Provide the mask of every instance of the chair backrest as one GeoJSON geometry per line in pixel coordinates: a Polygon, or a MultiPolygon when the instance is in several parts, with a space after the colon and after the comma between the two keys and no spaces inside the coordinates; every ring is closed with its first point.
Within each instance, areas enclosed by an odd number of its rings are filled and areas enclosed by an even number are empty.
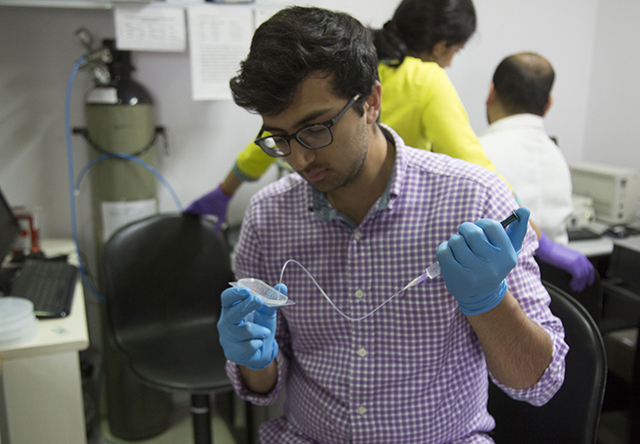
{"type": "Polygon", "coordinates": [[[607,278],[603,282],[604,297],[603,322],[600,327],[603,334],[610,331],[637,327],[640,319],[640,252],[635,244],[640,243],[636,238],[624,240],[628,243],[623,245],[622,241],[615,242],[607,273],[607,278]]]}
{"type": "Polygon", "coordinates": [[[111,237],[104,250],[103,264],[109,326],[117,344],[126,351],[129,343],[143,337],[162,332],[170,334],[192,324],[216,322],[220,313],[220,294],[233,278],[228,248],[222,234],[216,231],[214,223],[208,219],[186,214],[159,214],[130,224],[120,229],[111,237]]]}
{"type": "Polygon", "coordinates": [[[540,270],[543,283],[548,283],[556,287],[570,295],[583,305],[599,327],[603,314],[603,308],[604,292],[602,286],[602,280],[600,274],[594,269],[595,276],[594,283],[580,292],[575,292],[570,288],[571,275],[565,271],[542,261],[537,260],[540,270]]]}
{"type": "Polygon", "coordinates": [[[584,307],[569,295],[551,284],[544,284],[552,298],[550,307],[554,315],[561,319],[565,330],[565,340],[570,348],[566,358],[566,373],[563,385],[553,398],[544,406],[535,407],[525,402],[512,399],[493,384],[489,385],[488,411],[494,416],[497,424],[492,436],[497,444],[508,443],[535,443],[592,444],[596,443],[598,425],[603,400],[607,370],[603,340],[596,324],[584,307]]]}
{"type": "Polygon", "coordinates": [[[608,277],[620,279],[633,291],[640,294],[640,238],[635,237],[617,241],[614,245],[607,272],[608,277]]]}

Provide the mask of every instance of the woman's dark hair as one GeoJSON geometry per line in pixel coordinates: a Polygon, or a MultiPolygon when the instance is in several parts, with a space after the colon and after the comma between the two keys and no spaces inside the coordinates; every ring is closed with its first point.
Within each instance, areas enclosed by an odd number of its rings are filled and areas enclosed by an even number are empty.
{"type": "Polygon", "coordinates": [[[548,103],[555,76],[552,65],[543,57],[534,53],[521,53],[507,57],[499,64],[494,73],[493,79],[494,89],[498,98],[505,110],[511,114],[529,113],[542,116],[548,103]]]}
{"type": "Polygon", "coordinates": [[[396,10],[392,19],[384,25],[382,29],[373,31],[374,41],[379,59],[392,61],[398,65],[402,62],[408,49],[418,54],[425,51],[431,52],[436,43],[444,40],[448,46],[465,43],[472,36],[476,29],[476,13],[472,0],[403,0],[396,10]]]}
{"type": "Polygon", "coordinates": [[[290,7],[278,12],[258,28],[253,37],[249,55],[242,63],[238,75],[231,79],[230,86],[235,103],[250,111],[266,115],[276,115],[286,109],[292,102],[301,82],[311,73],[325,75],[332,80],[334,91],[338,97],[349,98],[359,94],[361,98],[354,107],[362,114],[363,105],[378,77],[376,53],[369,30],[350,15],[318,8],[290,7]]]}

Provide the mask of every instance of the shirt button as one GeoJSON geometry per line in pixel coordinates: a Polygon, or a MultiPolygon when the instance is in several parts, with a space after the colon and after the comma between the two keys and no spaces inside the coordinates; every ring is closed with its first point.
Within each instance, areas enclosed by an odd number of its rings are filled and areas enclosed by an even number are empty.
{"type": "Polygon", "coordinates": [[[363,237],[363,234],[360,232],[356,232],[354,236],[355,240],[358,241],[363,237]]]}
{"type": "Polygon", "coordinates": [[[364,406],[360,406],[357,410],[357,414],[358,412],[361,416],[362,415],[366,412],[366,408],[364,406]]]}
{"type": "Polygon", "coordinates": [[[367,352],[365,348],[360,348],[362,349],[358,350],[357,354],[362,357],[364,358],[367,354],[367,352]]]}
{"type": "Polygon", "coordinates": [[[360,289],[359,289],[354,293],[355,297],[359,299],[363,298],[364,294],[364,292],[360,289]]]}

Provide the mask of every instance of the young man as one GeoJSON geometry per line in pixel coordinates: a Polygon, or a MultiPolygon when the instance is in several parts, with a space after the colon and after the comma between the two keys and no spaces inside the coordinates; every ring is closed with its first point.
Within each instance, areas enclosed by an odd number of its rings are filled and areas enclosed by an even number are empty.
{"type": "Polygon", "coordinates": [[[218,325],[220,340],[229,361],[226,370],[240,396],[256,404],[274,403],[286,385],[287,393],[284,415],[261,426],[260,443],[489,443],[494,421],[486,411],[488,374],[509,394],[537,405],[547,402],[563,383],[566,347],[562,325],[548,310],[549,299],[531,254],[537,246],[533,230],[527,230],[528,209],[518,209],[519,220],[504,230],[498,222],[518,207],[505,183],[489,170],[450,157],[406,147],[392,129],[377,123],[383,93],[376,72],[377,60],[369,32],[352,16],[320,9],[295,7],[282,10],[260,26],[253,39],[250,53],[230,85],[237,104],[262,115],[264,125],[256,142],[270,155],[283,157],[296,172],[263,189],[253,198],[245,216],[236,255],[237,278],[258,278],[274,286],[286,261],[294,258],[310,272],[335,305],[331,305],[301,268],[287,268],[283,280],[295,305],[271,309],[245,287],[229,288],[222,293],[222,312],[218,325]],[[419,284],[381,305],[438,259],[443,275],[419,284]]]}
{"type": "Polygon", "coordinates": [[[567,247],[568,240],[565,222],[573,210],[571,177],[568,165],[558,146],[550,139],[545,130],[543,119],[552,103],[551,91],[555,75],[553,68],[545,58],[535,53],[518,53],[505,58],[496,69],[486,103],[489,126],[479,138],[487,155],[512,187],[522,205],[528,207],[541,232],[536,256],[541,260],[565,271],[571,275],[570,285],[573,291],[581,291],[594,283],[595,275],[593,266],[584,255],[567,247]]]}

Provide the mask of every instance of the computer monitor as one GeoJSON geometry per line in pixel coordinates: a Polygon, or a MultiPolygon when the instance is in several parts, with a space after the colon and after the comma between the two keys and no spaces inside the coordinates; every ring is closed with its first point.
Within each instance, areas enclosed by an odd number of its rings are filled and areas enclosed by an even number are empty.
{"type": "Polygon", "coordinates": [[[11,251],[15,245],[20,235],[21,230],[18,222],[8,203],[3,194],[0,188],[0,264],[11,251]]]}

